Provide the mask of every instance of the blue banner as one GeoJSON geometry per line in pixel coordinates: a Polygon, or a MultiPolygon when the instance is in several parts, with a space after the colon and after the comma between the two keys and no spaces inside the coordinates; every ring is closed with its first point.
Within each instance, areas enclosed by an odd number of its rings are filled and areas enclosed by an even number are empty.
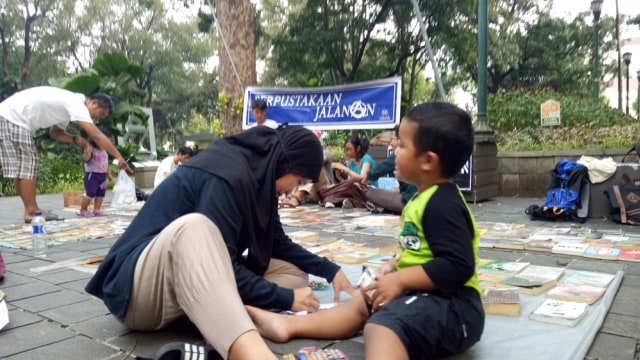
{"type": "Polygon", "coordinates": [[[256,121],[251,112],[251,103],[258,98],[267,101],[267,110],[266,117],[280,124],[285,123],[300,125],[314,129],[330,130],[335,129],[373,129],[392,128],[400,122],[401,81],[399,77],[390,78],[341,86],[306,88],[272,88],[248,87],[245,92],[243,118],[243,129],[253,126],[256,121]]]}

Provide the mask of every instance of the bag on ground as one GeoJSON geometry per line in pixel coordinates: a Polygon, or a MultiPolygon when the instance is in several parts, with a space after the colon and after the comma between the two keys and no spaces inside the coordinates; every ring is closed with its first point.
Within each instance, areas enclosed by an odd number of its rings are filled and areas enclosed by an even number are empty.
{"type": "Polygon", "coordinates": [[[603,191],[604,195],[608,198],[610,206],[610,219],[615,222],[625,224],[636,225],[640,225],[640,180],[634,180],[627,174],[623,174],[622,183],[614,185],[611,187],[603,191]]]}
{"type": "Polygon", "coordinates": [[[589,183],[588,176],[588,171],[586,167],[576,162],[566,159],[562,159],[551,172],[551,182],[547,192],[546,200],[542,204],[529,206],[524,212],[530,216],[531,220],[559,220],[585,222],[588,214],[589,183]]]}
{"type": "Polygon", "coordinates": [[[136,188],[135,184],[128,175],[125,170],[119,170],[113,190],[113,196],[111,206],[115,208],[120,208],[127,207],[136,202],[136,188]]]}

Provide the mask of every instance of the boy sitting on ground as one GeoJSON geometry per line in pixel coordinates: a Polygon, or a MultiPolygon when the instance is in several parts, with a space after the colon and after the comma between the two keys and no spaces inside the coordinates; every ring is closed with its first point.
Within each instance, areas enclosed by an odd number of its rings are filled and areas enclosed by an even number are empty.
{"type": "Polygon", "coordinates": [[[425,103],[412,108],[400,124],[399,143],[396,153],[396,174],[399,179],[417,185],[417,193],[405,206],[402,217],[402,226],[398,236],[398,252],[395,258],[377,271],[375,281],[361,288],[362,294],[357,294],[347,303],[304,316],[293,316],[273,313],[253,307],[246,307],[261,335],[279,343],[297,337],[328,339],[348,338],[363,330],[366,359],[429,359],[449,356],[466,351],[480,339],[485,324],[479,282],[475,270],[480,236],[473,216],[456,184],[452,180],[472,153],[474,142],[471,119],[467,113],[455,106],[447,103],[425,103]]]}

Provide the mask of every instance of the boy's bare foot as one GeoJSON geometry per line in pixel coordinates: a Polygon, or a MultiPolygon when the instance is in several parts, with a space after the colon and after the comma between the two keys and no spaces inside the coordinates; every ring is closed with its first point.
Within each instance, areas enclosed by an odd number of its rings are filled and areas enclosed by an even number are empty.
{"type": "Polygon", "coordinates": [[[248,313],[258,330],[260,335],[275,342],[282,343],[287,342],[291,337],[288,330],[286,320],[286,316],[292,316],[290,315],[284,315],[275,313],[247,305],[245,307],[248,313]]]}

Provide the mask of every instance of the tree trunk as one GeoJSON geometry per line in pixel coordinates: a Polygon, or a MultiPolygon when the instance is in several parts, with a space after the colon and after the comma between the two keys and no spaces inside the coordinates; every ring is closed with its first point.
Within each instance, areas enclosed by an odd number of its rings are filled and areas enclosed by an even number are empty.
{"type": "Polygon", "coordinates": [[[622,101],[622,61],[621,56],[620,33],[620,24],[619,7],[618,0],[614,3],[616,4],[615,30],[616,45],[617,53],[617,76],[618,82],[617,80],[618,88],[618,109],[623,112],[622,101]]]}
{"type": "Polygon", "coordinates": [[[216,10],[219,27],[218,40],[220,92],[225,94],[229,100],[227,104],[221,104],[220,120],[223,128],[227,134],[233,134],[241,131],[242,115],[241,111],[233,111],[239,107],[233,104],[241,104],[244,97],[244,89],[249,86],[257,85],[255,37],[255,19],[254,10],[250,0],[238,0],[234,1],[216,0],[216,10]]]}

